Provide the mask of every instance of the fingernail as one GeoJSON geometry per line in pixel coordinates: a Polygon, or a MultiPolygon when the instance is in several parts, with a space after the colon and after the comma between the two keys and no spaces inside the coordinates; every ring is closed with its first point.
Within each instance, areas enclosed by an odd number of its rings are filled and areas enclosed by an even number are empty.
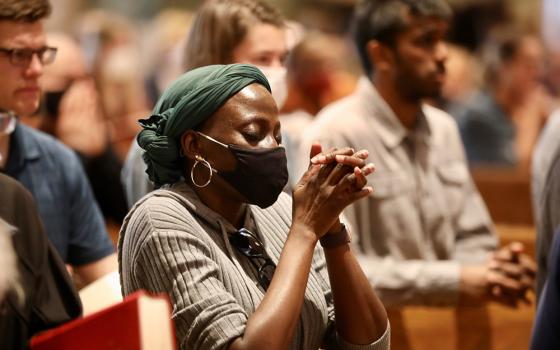
{"type": "Polygon", "coordinates": [[[339,162],[343,162],[345,158],[343,155],[336,155],[335,158],[336,161],[339,162]]]}
{"type": "Polygon", "coordinates": [[[311,163],[315,164],[320,162],[324,162],[326,159],[327,158],[323,155],[318,155],[316,156],[311,159],[311,163]]]}
{"type": "Polygon", "coordinates": [[[368,175],[372,173],[375,169],[372,163],[369,164],[364,167],[364,173],[366,173],[368,175]]]}

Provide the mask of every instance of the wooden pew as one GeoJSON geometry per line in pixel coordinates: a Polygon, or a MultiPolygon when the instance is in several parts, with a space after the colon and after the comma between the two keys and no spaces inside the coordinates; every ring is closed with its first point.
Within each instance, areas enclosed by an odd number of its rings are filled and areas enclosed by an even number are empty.
{"type": "Polygon", "coordinates": [[[530,225],[534,224],[531,198],[530,183],[530,176],[528,171],[509,169],[511,168],[475,168],[471,170],[474,181],[486,204],[495,223],[530,225]]]}
{"type": "MultiPolygon", "coordinates": [[[[399,312],[393,311],[388,312],[392,328],[392,349],[399,350],[430,350],[434,349],[457,350],[528,350],[532,325],[535,314],[535,305],[522,305],[517,309],[512,309],[492,303],[485,307],[440,308],[418,307],[406,307],[399,312]]],[[[534,230],[533,226],[509,225],[498,224],[497,229],[501,242],[506,244],[512,241],[520,241],[525,244],[528,253],[533,254],[534,250],[534,230]]]]}
{"type": "MultiPolygon", "coordinates": [[[[457,350],[528,350],[536,305],[531,305],[522,305],[516,310],[492,303],[484,307],[440,308],[418,307],[407,307],[399,311],[390,311],[389,315],[392,327],[392,350],[430,350],[434,349],[457,350]]],[[[509,169],[491,168],[472,169],[473,178],[489,210],[494,222],[502,245],[514,241],[522,242],[528,254],[534,256],[535,246],[535,230],[531,203],[530,178],[528,172],[509,169]]]]}

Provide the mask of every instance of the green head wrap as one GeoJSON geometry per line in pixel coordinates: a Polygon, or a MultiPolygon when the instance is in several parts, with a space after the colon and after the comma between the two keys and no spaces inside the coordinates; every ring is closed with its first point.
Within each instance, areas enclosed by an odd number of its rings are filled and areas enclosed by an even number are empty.
{"type": "Polygon", "coordinates": [[[139,121],[143,129],[139,134],[137,138],[138,143],[145,151],[143,158],[147,165],[146,172],[157,187],[178,181],[183,175],[183,162],[180,155],[180,137],[185,131],[195,128],[209,118],[229,99],[245,87],[253,83],[259,83],[271,91],[268,81],[261,71],[254,66],[243,64],[232,64],[230,65],[211,65],[192,70],[179,77],[162,95],[158,101],[150,117],[139,121]]]}

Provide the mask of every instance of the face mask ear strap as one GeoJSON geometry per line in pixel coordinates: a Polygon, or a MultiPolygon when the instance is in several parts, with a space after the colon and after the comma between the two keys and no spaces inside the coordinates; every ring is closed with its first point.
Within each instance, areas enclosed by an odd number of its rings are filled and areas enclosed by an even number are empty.
{"type": "Polygon", "coordinates": [[[192,183],[197,187],[202,188],[208,186],[211,181],[213,173],[213,170],[209,162],[205,160],[205,159],[198,155],[196,155],[195,158],[195,163],[194,163],[192,168],[191,169],[190,175],[192,183]],[[196,167],[199,164],[201,164],[208,169],[209,172],[208,179],[204,184],[197,184],[194,178],[194,171],[196,167]]]}
{"type": "Polygon", "coordinates": [[[221,142],[209,136],[204,134],[205,133],[199,132],[197,131],[198,134],[209,140],[222,146],[226,148],[230,148],[229,147],[228,145],[221,142]]]}

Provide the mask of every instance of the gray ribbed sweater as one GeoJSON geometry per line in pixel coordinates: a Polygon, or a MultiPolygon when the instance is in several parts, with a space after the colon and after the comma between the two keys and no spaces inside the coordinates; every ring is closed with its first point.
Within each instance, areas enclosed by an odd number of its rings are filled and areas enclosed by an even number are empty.
{"type": "MultiPolygon", "coordinates": [[[[141,288],[154,293],[168,293],[173,304],[172,317],[175,322],[177,341],[182,349],[226,349],[233,339],[242,335],[248,318],[254,311],[264,297],[264,291],[257,282],[255,270],[246,257],[239,254],[230,245],[226,235],[236,230],[225,219],[204,205],[188,185],[181,183],[168,188],[155,191],[138,202],[127,216],[120,232],[118,248],[119,270],[123,295],[128,295],[141,288]]],[[[315,251],[312,269],[310,273],[299,325],[290,349],[317,349],[321,346],[331,349],[389,349],[389,328],[383,337],[373,344],[365,346],[352,345],[345,342],[334,332],[334,310],[326,265],[322,250],[319,246],[315,251]]],[[[291,199],[283,193],[274,205],[266,209],[250,206],[250,216],[254,232],[258,234],[272,260],[277,263],[291,224],[291,199]]]]}

